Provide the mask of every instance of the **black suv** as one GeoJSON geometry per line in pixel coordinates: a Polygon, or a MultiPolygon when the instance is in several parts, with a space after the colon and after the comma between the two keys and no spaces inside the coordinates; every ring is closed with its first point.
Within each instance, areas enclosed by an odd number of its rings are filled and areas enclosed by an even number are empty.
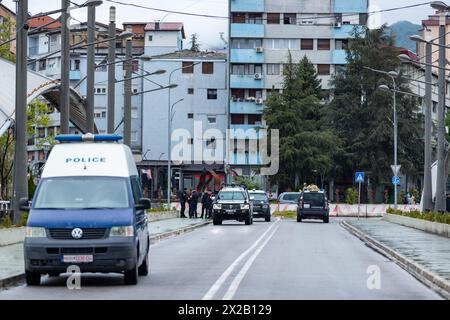
{"type": "Polygon", "coordinates": [[[249,191],[250,199],[253,204],[253,214],[254,218],[265,218],[266,223],[271,221],[271,213],[269,199],[267,195],[264,191],[258,190],[251,190],[253,191],[249,191]]]}
{"type": "Polygon", "coordinates": [[[253,224],[253,205],[250,200],[248,192],[245,188],[241,187],[232,186],[230,187],[224,187],[218,194],[213,205],[213,225],[221,225],[224,220],[236,220],[240,222],[245,222],[246,226],[253,224]]]}
{"type": "Polygon", "coordinates": [[[314,219],[323,220],[324,223],[329,223],[329,207],[327,198],[324,192],[322,191],[315,192],[311,191],[303,191],[299,199],[299,202],[297,208],[297,222],[302,222],[303,219],[314,219]]]}

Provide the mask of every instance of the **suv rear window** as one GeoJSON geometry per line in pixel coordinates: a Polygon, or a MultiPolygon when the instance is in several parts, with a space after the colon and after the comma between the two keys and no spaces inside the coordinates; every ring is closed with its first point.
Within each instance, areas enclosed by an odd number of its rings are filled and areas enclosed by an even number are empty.
{"type": "Polygon", "coordinates": [[[282,200],[292,201],[296,201],[298,200],[300,195],[298,194],[285,194],[284,196],[283,194],[282,200]]]}
{"type": "Polygon", "coordinates": [[[323,207],[324,205],[324,195],[320,193],[304,193],[303,198],[303,202],[311,205],[311,207],[323,207]]]}

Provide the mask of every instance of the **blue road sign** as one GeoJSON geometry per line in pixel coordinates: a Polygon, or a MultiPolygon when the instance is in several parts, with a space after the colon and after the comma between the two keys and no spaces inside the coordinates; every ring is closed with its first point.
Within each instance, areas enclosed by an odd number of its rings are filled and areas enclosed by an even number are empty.
{"type": "Polygon", "coordinates": [[[356,172],[355,177],[356,184],[357,183],[362,183],[364,182],[364,178],[365,178],[364,172],[356,172]]]}
{"type": "Polygon", "coordinates": [[[398,176],[393,176],[392,179],[392,184],[395,185],[400,185],[400,177],[398,176]]]}

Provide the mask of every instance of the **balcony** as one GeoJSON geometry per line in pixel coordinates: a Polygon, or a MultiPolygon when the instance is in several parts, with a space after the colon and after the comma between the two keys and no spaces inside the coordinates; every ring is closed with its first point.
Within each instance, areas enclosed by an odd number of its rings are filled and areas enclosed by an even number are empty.
{"type": "Polygon", "coordinates": [[[260,139],[260,135],[259,130],[264,128],[265,127],[261,124],[256,125],[244,125],[246,124],[240,125],[239,125],[234,124],[230,125],[230,139],[244,140],[248,139],[249,140],[258,140],[260,139]]]}
{"type": "Polygon", "coordinates": [[[231,26],[231,38],[264,38],[265,32],[265,26],[262,24],[254,24],[236,23],[232,23],[231,26]]]}
{"type": "Polygon", "coordinates": [[[253,63],[260,64],[264,63],[264,53],[262,52],[257,52],[256,49],[231,49],[231,57],[230,62],[233,63],[253,63]]]}
{"type": "Polygon", "coordinates": [[[345,50],[334,50],[333,53],[332,59],[332,63],[336,65],[342,65],[347,64],[347,55],[345,50]]]}
{"type": "Polygon", "coordinates": [[[81,80],[81,71],[77,70],[72,70],[74,71],[70,71],[70,80],[72,80],[76,81],[81,80]]]}
{"type": "Polygon", "coordinates": [[[231,88],[242,89],[263,89],[264,87],[264,76],[261,77],[261,79],[255,79],[255,75],[231,75],[230,78],[230,86],[231,88]]]}
{"type": "Polygon", "coordinates": [[[368,0],[351,0],[353,1],[345,0],[335,0],[334,5],[334,12],[337,13],[366,13],[368,10],[368,0]]]}
{"type": "Polygon", "coordinates": [[[264,0],[231,0],[231,12],[264,12],[264,0]]]}
{"type": "Polygon", "coordinates": [[[249,101],[231,101],[230,104],[230,113],[233,114],[262,114],[264,107],[264,106],[255,102],[249,101]]]}

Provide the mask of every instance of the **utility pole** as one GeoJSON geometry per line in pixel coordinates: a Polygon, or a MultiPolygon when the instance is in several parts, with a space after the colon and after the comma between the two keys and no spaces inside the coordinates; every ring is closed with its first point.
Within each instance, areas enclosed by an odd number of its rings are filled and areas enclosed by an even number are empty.
{"type": "Polygon", "coordinates": [[[116,36],[116,7],[110,7],[110,16],[109,33],[109,37],[112,40],[109,42],[108,55],[108,90],[107,125],[107,131],[109,134],[113,134],[115,130],[115,84],[116,80],[115,75],[116,70],[115,65],[116,54],[115,50],[116,36]]]}
{"type": "MultiPolygon", "coordinates": [[[[394,112],[394,166],[397,172],[398,165],[398,121],[396,103],[396,94],[397,88],[396,84],[395,79],[396,78],[392,77],[393,83],[393,90],[394,88],[393,96],[394,101],[393,99],[394,106],[393,104],[394,112]]],[[[397,210],[398,204],[398,186],[396,182],[394,185],[394,210],[397,210]]],[[[399,172],[398,171],[394,176],[398,176],[399,172]]]]}
{"type": "Polygon", "coordinates": [[[86,109],[87,115],[86,119],[87,121],[86,125],[88,133],[94,133],[94,106],[95,100],[94,96],[95,84],[95,48],[93,44],[95,41],[95,28],[96,10],[95,6],[88,6],[87,37],[87,42],[92,45],[87,46],[87,111],[86,109]]]}
{"type": "Polygon", "coordinates": [[[16,56],[16,82],[15,103],[16,107],[14,131],[15,137],[14,170],[13,181],[13,213],[14,215],[13,220],[14,224],[19,223],[21,216],[19,202],[21,198],[28,198],[27,163],[27,108],[27,67],[28,41],[27,37],[28,31],[27,19],[28,11],[28,0],[17,0],[17,14],[16,31],[17,41],[16,56]]]}
{"type": "Polygon", "coordinates": [[[446,212],[446,199],[445,195],[447,178],[445,166],[445,145],[446,141],[445,118],[445,90],[446,74],[445,70],[446,62],[445,50],[446,42],[445,32],[446,22],[446,11],[442,10],[440,11],[439,26],[439,77],[439,95],[438,110],[437,133],[438,140],[437,161],[438,159],[437,168],[437,177],[436,194],[435,211],[440,212],[446,212]]]}
{"type": "Polygon", "coordinates": [[[131,147],[131,113],[132,91],[132,47],[132,37],[128,37],[126,40],[126,64],[124,88],[124,144],[131,147]]]}
{"type": "Polygon", "coordinates": [[[70,85],[70,31],[69,26],[70,20],[70,14],[68,9],[70,5],[70,0],[61,0],[62,9],[61,20],[62,25],[61,32],[62,39],[61,42],[61,73],[60,96],[60,122],[61,134],[69,134],[70,109],[70,99],[69,95],[70,85]]]}
{"type": "Polygon", "coordinates": [[[431,144],[432,132],[432,43],[428,41],[425,45],[426,47],[426,51],[425,90],[425,130],[424,163],[424,187],[423,202],[424,200],[423,208],[425,212],[433,210],[431,166],[432,162],[432,148],[431,144]]]}

